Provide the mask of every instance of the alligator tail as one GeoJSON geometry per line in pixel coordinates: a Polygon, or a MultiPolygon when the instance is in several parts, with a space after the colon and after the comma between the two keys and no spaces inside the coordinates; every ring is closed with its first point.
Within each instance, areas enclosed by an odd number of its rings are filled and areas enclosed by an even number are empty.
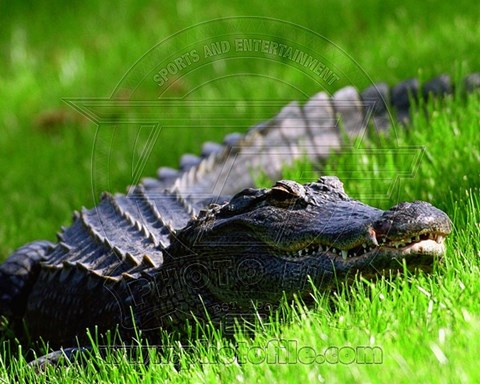
{"type": "Polygon", "coordinates": [[[10,323],[14,323],[23,317],[28,296],[37,277],[40,267],[40,263],[52,248],[54,244],[48,241],[36,241],[25,245],[16,250],[4,263],[0,265],[0,315],[6,318],[10,323]]]}
{"type": "MultiPolygon", "coordinates": [[[[222,144],[207,142],[203,145],[201,157],[185,153],[180,162],[180,170],[163,167],[158,170],[156,179],[147,178],[142,181],[147,191],[162,190],[167,189],[178,194],[195,206],[195,202],[207,196],[229,196],[245,188],[252,187],[256,176],[253,170],[260,170],[265,175],[274,180],[281,177],[282,168],[297,159],[306,157],[313,162],[324,159],[332,152],[342,148],[342,136],[337,122],[341,121],[345,134],[352,138],[363,137],[370,124],[378,131],[386,131],[394,122],[406,123],[409,119],[412,100],[417,102],[420,98],[439,97],[453,93],[454,87],[448,75],[442,75],[420,86],[418,79],[406,80],[391,88],[385,83],[373,85],[359,93],[354,87],[346,87],[339,90],[331,96],[323,92],[316,94],[303,105],[293,102],[286,106],[274,117],[249,129],[246,134],[235,133],[227,135],[222,144]]],[[[480,73],[474,73],[465,78],[464,89],[470,92],[480,87],[480,73]]]]}

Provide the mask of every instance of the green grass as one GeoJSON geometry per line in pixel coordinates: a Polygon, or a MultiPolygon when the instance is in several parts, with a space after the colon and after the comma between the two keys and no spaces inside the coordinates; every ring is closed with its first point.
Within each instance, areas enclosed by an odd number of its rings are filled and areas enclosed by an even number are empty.
{"type": "MultiPolygon", "coordinates": [[[[21,359],[7,368],[0,362],[0,379],[30,382],[124,382],[168,380],[174,382],[254,381],[397,382],[478,382],[477,355],[480,346],[479,265],[479,173],[478,96],[473,95],[465,101],[459,98],[429,107],[429,121],[419,114],[406,131],[399,127],[388,137],[377,137],[328,160],[321,173],[338,175],[344,182],[348,194],[383,208],[404,200],[425,199],[449,213],[455,228],[447,243],[447,258],[431,275],[395,276],[372,283],[361,281],[333,297],[335,311],[330,307],[330,299],[318,293],[315,308],[289,307],[280,312],[285,321],[259,324],[253,340],[238,334],[241,348],[236,354],[250,356],[240,364],[232,361],[227,348],[231,342],[217,334],[208,338],[215,348],[204,349],[199,343],[195,351],[180,352],[180,371],[172,364],[135,365],[120,354],[109,357],[117,363],[95,359],[85,368],[70,366],[37,375],[21,359]],[[378,346],[382,351],[382,364],[336,363],[260,364],[263,347],[275,356],[275,340],[296,340],[299,345],[323,354],[328,347],[341,347],[378,346]],[[421,154],[419,162],[412,162],[413,155],[421,154]],[[224,363],[201,364],[219,359],[224,363]]],[[[230,2],[226,5],[192,5],[186,1],[160,7],[148,2],[128,2],[118,8],[86,2],[74,3],[70,9],[55,0],[46,5],[27,5],[8,3],[0,4],[0,100],[0,194],[0,259],[5,258],[15,247],[34,239],[54,239],[57,229],[70,223],[71,212],[83,205],[91,207],[98,196],[92,190],[92,155],[96,129],[60,100],[66,97],[108,97],[131,66],[159,41],[180,30],[213,18],[250,14],[283,19],[302,25],[326,37],[344,49],[357,63],[338,57],[344,75],[336,86],[352,83],[361,88],[381,79],[391,83],[417,75],[424,79],[445,72],[454,75],[480,69],[478,21],[480,9],[472,2],[379,2],[371,0],[361,4],[352,1],[292,4],[282,8],[270,3],[230,2]],[[45,116],[67,116],[57,124],[45,122],[45,116]]],[[[191,73],[167,94],[178,98],[208,78],[222,79],[202,86],[195,95],[202,100],[303,100],[320,89],[296,68],[253,60],[206,66],[202,73],[191,73]],[[287,83],[260,78],[228,78],[229,73],[267,73],[287,83]]],[[[151,177],[159,165],[175,165],[181,152],[198,152],[202,140],[219,140],[231,128],[221,129],[207,128],[216,121],[207,115],[201,129],[191,133],[164,130],[141,174],[151,177]]],[[[109,159],[108,190],[123,192],[132,179],[132,158],[138,155],[135,143],[139,129],[117,129],[109,159]]],[[[225,121],[237,121],[246,128],[274,111],[257,108],[245,111],[234,108],[224,114],[225,121]]],[[[299,164],[285,172],[285,177],[305,180],[313,177],[311,165],[299,164]]],[[[198,126],[195,112],[181,107],[169,111],[174,116],[183,116],[198,126]]],[[[272,32],[278,39],[295,39],[281,28],[272,32]]],[[[152,97],[149,87],[139,89],[137,96],[152,97]]],[[[281,348],[279,358],[295,359],[295,351],[287,356],[281,348]]],[[[218,33],[228,30],[228,25],[220,25],[218,33]]]]}

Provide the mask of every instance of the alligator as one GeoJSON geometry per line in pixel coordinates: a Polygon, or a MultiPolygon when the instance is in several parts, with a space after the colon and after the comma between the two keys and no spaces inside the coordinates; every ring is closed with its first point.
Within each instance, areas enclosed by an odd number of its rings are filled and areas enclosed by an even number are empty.
{"type": "MultiPolygon", "coordinates": [[[[390,271],[419,270],[430,271],[436,260],[441,260],[445,252],[445,238],[452,231],[448,215],[426,202],[400,203],[385,211],[370,206],[348,197],[339,178],[325,176],[304,185],[290,180],[277,181],[271,188],[253,188],[253,177],[249,170],[259,167],[270,177],[277,180],[281,177],[282,166],[306,154],[310,160],[317,161],[341,146],[342,138],[336,121],[339,116],[346,136],[357,137],[370,124],[381,130],[389,129],[391,107],[401,121],[408,119],[411,102],[420,98],[451,93],[453,88],[448,76],[441,76],[420,87],[418,80],[408,80],[390,89],[385,83],[372,86],[359,93],[352,87],[342,88],[331,97],[323,93],[316,94],[302,106],[297,103],[290,103],[275,117],[250,129],[246,134],[229,134],[222,144],[204,143],[201,159],[187,154],[181,160],[180,171],[160,167],[156,178],[147,178],[124,194],[105,193],[96,207],[75,212],[72,225],[58,232],[58,242],[38,241],[20,247],[0,267],[0,313],[19,335],[27,327],[30,339],[48,341],[51,348],[89,344],[85,331],[94,327],[101,333],[116,328],[124,340],[133,338],[139,329],[148,340],[157,341],[160,329],[175,332],[183,329],[190,321],[210,319],[216,325],[230,324],[234,320],[279,303],[282,297],[308,297],[314,289],[328,292],[340,282],[353,280],[358,273],[367,278],[374,278],[390,271]],[[280,147],[289,149],[280,154],[274,150],[280,147]]],[[[480,74],[472,74],[465,79],[466,90],[480,87],[480,74]]]]}

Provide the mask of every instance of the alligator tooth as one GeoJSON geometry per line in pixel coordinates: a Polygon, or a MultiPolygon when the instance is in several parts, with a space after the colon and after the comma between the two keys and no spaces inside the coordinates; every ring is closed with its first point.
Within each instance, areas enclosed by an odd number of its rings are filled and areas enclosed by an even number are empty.
{"type": "Polygon", "coordinates": [[[363,243],[362,246],[364,248],[368,247],[367,246],[366,243],[363,243]]]}
{"type": "Polygon", "coordinates": [[[335,255],[337,253],[335,248],[332,248],[332,251],[335,255]]]}
{"type": "Polygon", "coordinates": [[[420,237],[418,234],[415,238],[415,241],[420,241],[420,237]]]}
{"type": "Polygon", "coordinates": [[[318,247],[318,252],[322,252],[323,250],[322,246],[320,244],[318,247]]]}
{"type": "Polygon", "coordinates": [[[445,238],[441,235],[438,235],[436,239],[436,242],[440,244],[444,239],[445,238]]]}
{"type": "Polygon", "coordinates": [[[348,252],[344,250],[341,251],[342,259],[346,260],[348,256],[348,252]]]}
{"type": "Polygon", "coordinates": [[[302,256],[302,250],[299,250],[298,252],[298,256],[302,256]]]}

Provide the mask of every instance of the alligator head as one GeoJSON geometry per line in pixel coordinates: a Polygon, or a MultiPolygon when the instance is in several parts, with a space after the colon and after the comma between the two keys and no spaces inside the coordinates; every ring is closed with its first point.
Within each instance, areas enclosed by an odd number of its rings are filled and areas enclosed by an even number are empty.
{"type": "Polygon", "coordinates": [[[283,292],[305,294],[310,291],[309,277],[318,288],[334,285],[336,281],[352,277],[359,273],[370,278],[390,270],[403,270],[405,264],[409,270],[430,270],[435,260],[441,259],[445,251],[444,239],[451,232],[451,222],[445,213],[426,202],[401,203],[385,211],[364,204],[349,197],[344,191],[342,183],[335,177],[322,177],[316,182],[302,185],[292,181],[279,181],[271,189],[247,189],[237,194],[225,205],[213,205],[178,233],[172,244],[177,249],[170,254],[190,255],[202,267],[198,270],[203,272],[203,283],[215,297],[222,300],[234,300],[241,303],[242,298],[273,301],[279,299],[283,292]]]}

